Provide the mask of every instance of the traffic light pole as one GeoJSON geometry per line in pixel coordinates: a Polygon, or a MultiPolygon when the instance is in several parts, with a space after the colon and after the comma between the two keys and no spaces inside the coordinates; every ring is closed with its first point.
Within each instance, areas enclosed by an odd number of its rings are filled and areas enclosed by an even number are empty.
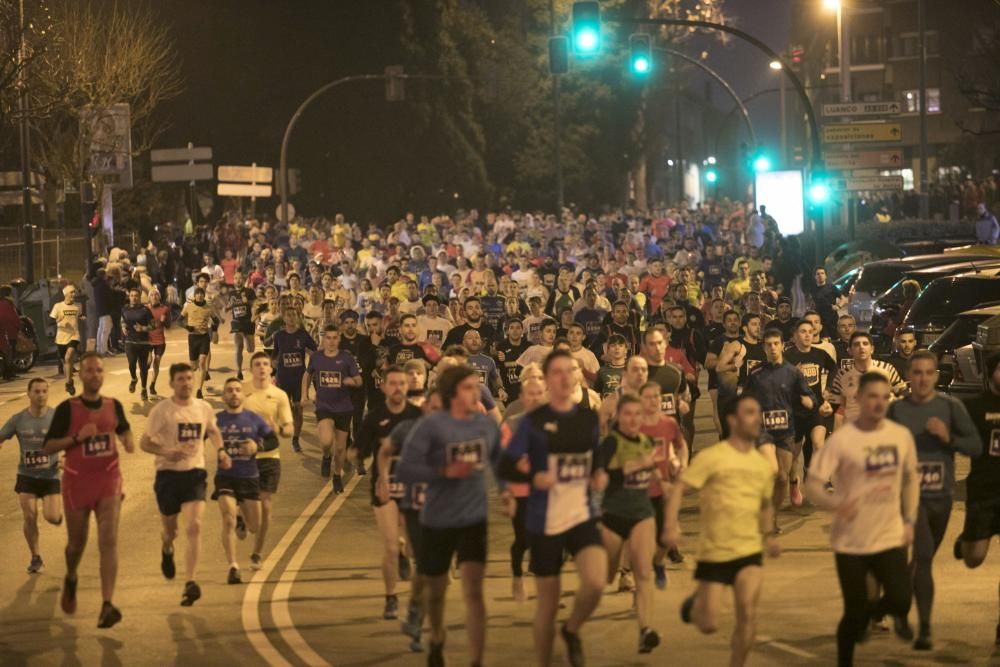
{"type": "MultiPolygon", "coordinates": [[[[554,139],[553,144],[556,187],[556,211],[557,221],[561,219],[564,202],[564,186],[561,156],[561,135],[562,131],[561,112],[561,88],[560,75],[552,73],[552,81],[554,116],[554,139]]],[[[550,27],[553,36],[558,35],[555,12],[555,0],[549,0],[550,27]]]]}

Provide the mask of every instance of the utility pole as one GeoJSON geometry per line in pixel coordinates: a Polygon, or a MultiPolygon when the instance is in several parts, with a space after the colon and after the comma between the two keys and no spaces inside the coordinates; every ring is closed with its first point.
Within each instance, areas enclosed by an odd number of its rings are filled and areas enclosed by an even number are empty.
{"type": "Polygon", "coordinates": [[[927,53],[926,38],[926,5],[925,0],[918,0],[917,5],[920,61],[919,66],[919,118],[920,134],[919,157],[920,179],[919,204],[919,214],[921,221],[930,219],[929,202],[928,143],[926,76],[927,53]]]}
{"type": "Polygon", "coordinates": [[[683,142],[681,112],[681,90],[679,69],[675,60],[672,60],[671,73],[674,80],[674,107],[676,146],[677,158],[676,162],[677,170],[677,200],[683,207],[685,198],[685,176],[683,142]]]}
{"type": "MultiPolygon", "coordinates": [[[[561,115],[561,92],[560,75],[553,73],[552,78],[553,103],[554,107],[554,159],[556,186],[556,212],[557,220],[561,219],[562,212],[564,205],[564,187],[561,157],[561,134],[562,130],[561,115]]],[[[558,27],[556,22],[555,1],[549,0],[550,29],[552,36],[558,36],[558,27]]]]}
{"type": "Polygon", "coordinates": [[[22,189],[22,236],[24,247],[24,280],[29,284],[34,282],[33,251],[32,198],[31,191],[32,183],[30,161],[30,133],[28,119],[28,106],[25,70],[26,50],[26,25],[24,9],[24,0],[20,0],[19,11],[20,44],[18,51],[18,92],[19,134],[22,189]]]}
{"type": "Polygon", "coordinates": [[[781,168],[786,168],[788,164],[787,118],[786,107],[786,80],[783,72],[780,76],[779,101],[780,129],[780,160],[781,168]]]}

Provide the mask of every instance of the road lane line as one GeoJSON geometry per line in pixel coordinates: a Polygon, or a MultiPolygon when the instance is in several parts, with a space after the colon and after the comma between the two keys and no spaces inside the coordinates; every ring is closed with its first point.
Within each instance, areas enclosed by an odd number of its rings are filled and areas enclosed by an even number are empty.
{"type": "Polygon", "coordinates": [[[256,572],[247,586],[242,605],[241,618],[244,631],[251,645],[271,667],[292,667],[272,643],[262,628],[260,614],[260,600],[263,588],[272,572],[313,515],[332,491],[331,483],[325,483],[320,491],[304,509],[285,533],[279,542],[265,560],[261,569],[256,572]]]}
{"type": "Polygon", "coordinates": [[[310,667],[331,667],[330,663],[312,649],[294,626],[290,613],[288,602],[292,587],[299,571],[326,527],[363,477],[354,474],[346,486],[344,492],[328,505],[322,516],[316,520],[288,563],[272,593],[270,602],[272,618],[281,637],[293,652],[310,667]]]}
{"type": "Polygon", "coordinates": [[[811,653],[766,636],[758,636],[756,640],[758,644],[765,644],[799,657],[810,659],[815,659],[819,657],[815,654],[811,653]]]}

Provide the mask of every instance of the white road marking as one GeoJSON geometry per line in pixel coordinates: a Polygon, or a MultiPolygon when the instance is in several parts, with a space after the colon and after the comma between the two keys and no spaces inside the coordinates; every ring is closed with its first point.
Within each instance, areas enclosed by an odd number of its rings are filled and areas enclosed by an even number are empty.
{"type": "Polygon", "coordinates": [[[345,491],[336,498],[326,509],[323,514],[314,524],[307,535],[300,544],[281,576],[273,591],[270,603],[273,621],[281,637],[296,655],[311,667],[331,667],[330,663],[314,651],[295,628],[290,614],[288,602],[292,587],[299,571],[324,530],[362,478],[355,474],[345,487],[345,491]]]}
{"type": "Polygon", "coordinates": [[[261,624],[259,603],[263,587],[276,566],[302,530],[309,519],[318,509],[327,496],[333,491],[330,483],[325,483],[320,491],[299,515],[264,562],[262,568],[256,572],[247,586],[242,605],[241,614],[243,628],[251,645],[271,667],[292,667],[271,642],[262,628],[261,624]]]}
{"type": "Polygon", "coordinates": [[[799,657],[810,659],[817,659],[817,655],[766,636],[757,636],[756,643],[761,644],[765,644],[799,657]]]}

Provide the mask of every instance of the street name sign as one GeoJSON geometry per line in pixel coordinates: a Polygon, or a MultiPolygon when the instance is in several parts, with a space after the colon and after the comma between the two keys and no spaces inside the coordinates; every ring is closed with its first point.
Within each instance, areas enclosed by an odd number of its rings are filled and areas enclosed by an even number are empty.
{"type": "Polygon", "coordinates": [[[234,183],[218,183],[217,190],[217,194],[221,196],[263,198],[272,196],[272,186],[268,184],[234,183]]]}
{"type": "Polygon", "coordinates": [[[829,117],[858,116],[885,115],[895,115],[901,113],[902,108],[900,102],[855,102],[853,103],[825,104],[823,107],[823,115],[829,117]]]}
{"type": "Polygon", "coordinates": [[[214,172],[211,161],[212,155],[212,147],[196,147],[189,143],[187,147],[151,150],[150,157],[152,163],[151,174],[153,182],[187,182],[212,180],[214,172]]]}
{"type": "Polygon", "coordinates": [[[828,152],[824,154],[825,166],[830,169],[846,170],[853,169],[878,168],[888,169],[899,168],[902,164],[903,158],[901,150],[885,150],[881,151],[840,152],[838,153],[828,152]]]}
{"type": "Polygon", "coordinates": [[[851,143],[870,143],[897,142],[901,141],[902,135],[900,123],[889,122],[891,123],[849,123],[824,125],[822,129],[823,142],[828,144],[851,143]]]}
{"type": "Polygon", "coordinates": [[[843,191],[901,191],[903,188],[903,180],[902,176],[851,176],[844,178],[834,180],[834,185],[835,189],[843,191]]]}
{"type": "Polygon", "coordinates": [[[246,183],[271,183],[273,178],[273,169],[270,167],[265,167],[254,165],[249,166],[218,166],[218,181],[223,182],[246,183]]]}

